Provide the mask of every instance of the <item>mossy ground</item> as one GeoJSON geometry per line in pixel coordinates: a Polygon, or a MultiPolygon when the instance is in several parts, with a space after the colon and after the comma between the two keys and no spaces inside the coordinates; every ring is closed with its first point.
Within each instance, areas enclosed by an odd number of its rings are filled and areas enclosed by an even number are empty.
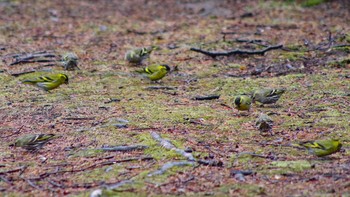
{"type": "Polygon", "coordinates": [[[133,0],[129,1],[59,1],[0,1],[0,49],[1,58],[0,125],[0,190],[6,196],[40,196],[55,195],[88,196],[90,192],[102,186],[127,180],[133,181],[105,195],[116,196],[211,195],[215,196],[300,195],[349,195],[350,117],[349,99],[350,91],[349,52],[346,47],[326,50],[316,50],[310,46],[302,45],[306,38],[311,44],[326,46],[329,30],[337,43],[349,44],[348,4],[340,1],[300,4],[295,2],[265,1],[242,3],[207,1],[194,2],[176,1],[165,2],[133,0]],[[73,51],[80,57],[79,66],[81,70],[65,71],[58,67],[50,67],[43,71],[14,77],[9,74],[37,68],[39,64],[8,65],[14,60],[9,55],[43,50],[66,51],[73,51]],[[154,83],[132,72],[139,67],[127,65],[123,58],[125,52],[131,47],[159,45],[146,63],[165,63],[177,68],[158,83],[154,83]],[[193,149],[193,155],[198,159],[211,159],[223,161],[224,167],[197,166],[175,167],[162,175],[150,177],[146,175],[158,169],[167,162],[186,159],[174,151],[159,146],[150,135],[150,131],[156,131],[180,149],[193,149]],[[239,112],[232,109],[233,96],[248,93],[262,87],[283,87],[288,89],[276,105],[253,106],[250,112],[239,112]],[[260,49],[265,47],[235,42],[235,38],[262,39],[272,44],[283,44],[289,49],[269,51],[263,56],[251,55],[211,58],[189,50],[192,46],[207,50],[218,51],[237,48],[260,49]],[[324,159],[315,158],[303,150],[293,148],[287,145],[301,141],[339,137],[344,145],[342,151],[324,159]],[[53,133],[61,136],[35,154],[28,153],[21,149],[8,147],[17,137],[30,133],[53,133]],[[23,79],[47,73],[65,73],[70,77],[70,83],[48,92],[20,83],[23,79]],[[260,113],[269,114],[274,121],[273,135],[260,133],[255,127],[255,121],[260,113]],[[103,152],[95,149],[103,146],[130,145],[136,144],[148,145],[148,149],[129,152],[103,152]],[[229,172],[233,170],[253,170],[254,174],[246,177],[244,182],[235,179],[229,172]],[[152,156],[154,160],[137,160],[106,165],[100,163],[143,156],[152,156]],[[207,101],[193,100],[197,96],[214,95],[220,95],[220,99],[207,101]],[[165,86],[176,87],[171,90],[148,90],[148,86],[165,86]],[[27,166],[24,171],[6,172],[20,167],[27,166]],[[266,69],[258,75],[252,74],[255,69],[266,69]],[[115,126],[121,122],[128,126],[121,128],[115,126]],[[45,173],[63,171],[46,177],[45,173]],[[231,32],[223,40],[222,32],[231,32]],[[252,153],[266,157],[255,157],[252,153]]]}

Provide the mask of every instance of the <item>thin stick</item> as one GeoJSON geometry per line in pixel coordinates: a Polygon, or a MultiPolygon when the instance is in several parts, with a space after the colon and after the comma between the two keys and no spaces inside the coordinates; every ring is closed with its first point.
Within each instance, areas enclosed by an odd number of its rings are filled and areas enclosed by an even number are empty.
{"type": "Polygon", "coordinates": [[[214,58],[218,56],[229,56],[239,54],[243,55],[241,54],[253,55],[251,54],[263,55],[268,51],[282,48],[284,46],[282,45],[276,45],[274,46],[270,46],[262,50],[253,51],[243,50],[236,49],[236,50],[220,52],[212,52],[203,50],[196,48],[190,48],[190,50],[209,56],[213,58],[214,58]]]}

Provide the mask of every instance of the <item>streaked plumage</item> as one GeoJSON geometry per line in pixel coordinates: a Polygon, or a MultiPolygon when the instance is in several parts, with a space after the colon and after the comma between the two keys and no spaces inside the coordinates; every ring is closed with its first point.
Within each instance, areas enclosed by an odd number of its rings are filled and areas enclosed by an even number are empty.
{"type": "Polygon", "coordinates": [[[36,78],[23,80],[22,83],[27,84],[35,85],[44,90],[47,91],[54,89],[58,87],[63,83],[68,84],[69,82],[68,76],[65,74],[54,74],[56,75],[45,76],[41,76],[36,78]]]}
{"type": "Polygon", "coordinates": [[[152,47],[137,48],[132,50],[127,51],[125,55],[125,61],[126,59],[129,63],[136,64],[140,64],[143,60],[148,59],[151,53],[154,49],[155,47],[152,46],[152,47]]]}
{"type": "Polygon", "coordinates": [[[281,96],[286,90],[281,88],[282,89],[263,89],[257,90],[253,92],[252,97],[253,102],[258,102],[264,104],[271,104],[275,103],[279,100],[281,96]]]}
{"type": "Polygon", "coordinates": [[[258,130],[259,128],[259,131],[263,132],[267,132],[271,131],[273,124],[273,120],[267,115],[262,113],[262,115],[261,113],[256,121],[256,126],[258,130]]]}
{"type": "Polygon", "coordinates": [[[335,139],[331,139],[329,140],[312,141],[308,141],[300,143],[299,145],[306,148],[309,152],[311,154],[321,157],[329,155],[339,151],[341,149],[342,145],[339,140],[335,139]]]}
{"type": "Polygon", "coordinates": [[[170,70],[170,67],[168,65],[164,64],[155,64],[148,66],[141,70],[135,71],[141,73],[147,76],[150,80],[155,81],[162,79],[170,70]]]}
{"type": "Polygon", "coordinates": [[[40,149],[48,142],[53,139],[57,137],[53,134],[28,134],[17,139],[13,145],[17,147],[20,147],[29,151],[36,151],[40,149]]]}
{"type": "Polygon", "coordinates": [[[78,60],[79,60],[78,56],[74,53],[69,52],[69,53],[64,54],[62,57],[62,66],[63,66],[65,70],[73,70],[77,68],[78,69],[79,69],[78,64],[78,60]]]}
{"type": "Polygon", "coordinates": [[[251,101],[252,101],[250,97],[245,95],[239,95],[241,96],[236,96],[234,99],[233,105],[234,103],[234,108],[240,110],[248,110],[248,112],[251,106],[251,101]]]}

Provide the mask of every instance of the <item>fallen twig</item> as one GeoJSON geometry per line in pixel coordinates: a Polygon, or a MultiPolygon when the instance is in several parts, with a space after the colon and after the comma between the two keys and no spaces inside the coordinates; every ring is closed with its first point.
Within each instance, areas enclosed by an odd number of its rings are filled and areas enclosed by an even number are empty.
{"type": "Polygon", "coordinates": [[[242,54],[253,55],[251,54],[263,55],[268,51],[282,48],[284,46],[282,45],[274,45],[276,46],[271,46],[264,48],[266,49],[261,50],[253,51],[236,49],[236,50],[220,52],[212,52],[203,50],[196,48],[190,48],[190,50],[209,56],[213,58],[217,57],[218,56],[228,56],[242,54]]]}
{"type": "Polygon", "coordinates": [[[191,161],[195,161],[195,159],[191,153],[188,153],[183,150],[176,147],[169,141],[165,139],[164,139],[157,133],[153,131],[150,133],[153,139],[159,142],[160,145],[169,150],[173,150],[175,151],[184,157],[188,159],[187,160],[191,161]]]}
{"type": "Polygon", "coordinates": [[[0,175],[5,174],[12,173],[24,170],[25,167],[20,167],[18,168],[6,171],[4,171],[0,172],[0,175]]]}
{"type": "Polygon", "coordinates": [[[56,62],[56,60],[52,60],[43,59],[39,60],[22,60],[16,61],[10,64],[10,66],[18,64],[32,63],[36,63],[51,62],[56,62]]]}
{"type": "Polygon", "coordinates": [[[220,103],[221,106],[231,109],[234,109],[232,107],[224,103],[220,103]]]}
{"type": "Polygon", "coordinates": [[[65,117],[67,118],[63,118],[63,120],[95,120],[95,117],[65,117]]]}
{"type": "Polygon", "coordinates": [[[29,179],[22,178],[24,179],[22,180],[25,180],[28,184],[34,188],[39,190],[43,190],[43,189],[35,184],[29,179]]]}
{"type": "Polygon", "coordinates": [[[54,181],[50,180],[48,180],[49,183],[54,186],[61,188],[66,188],[64,186],[54,181]]]}
{"type": "Polygon", "coordinates": [[[223,162],[222,161],[214,160],[198,160],[197,162],[200,164],[210,166],[216,166],[221,167],[223,166],[223,162]]]}
{"type": "Polygon", "coordinates": [[[128,151],[139,150],[143,150],[147,148],[148,148],[148,146],[142,145],[132,145],[130,146],[122,146],[106,147],[99,148],[96,150],[111,151],[128,151]]]}
{"type": "Polygon", "coordinates": [[[17,77],[21,75],[32,73],[37,72],[34,70],[29,70],[31,71],[27,71],[15,73],[10,73],[11,76],[17,77]]]}
{"type": "Polygon", "coordinates": [[[12,56],[16,58],[16,61],[10,64],[10,66],[23,63],[27,63],[42,62],[54,62],[57,60],[33,60],[32,62],[32,59],[37,58],[44,58],[42,57],[49,58],[53,58],[58,57],[55,54],[44,51],[43,52],[39,52],[21,55],[22,54],[16,54],[12,56]]]}
{"type": "Polygon", "coordinates": [[[169,162],[163,165],[160,169],[148,174],[147,176],[149,176],[160,175],[164,173],[169,169],[177,166],[186,166],[191,165],[192,167],[195,163],[196,162],[184,161],[178,161],[176,162],[169,162]]]}
{"type": "Polygon", "coordinates": [[[220,97],[220,95],[211,95],[207,96],[197,96],[192,99],[196,100],[210,100],[219,99],[220,97]]]}
{"type": "Polygon", "coordinates": [[[168,90],[174,90],[178,87],[164,86],[149,86],[144,89],[149,90],[155,90],[162,89],[165,90],[163,89],[168,90]]]}
{"type": "Polygon", "coordinates": [[[30,180],[39,180],[47,177],[51,175],[57,174],[68,173],[79,172],[83,171],[100,166],[112,165],[118,163],[133,161],[140,160],[140,161],[149,160],[153,160],[154,158],[150,156],[144,156],[142,157],[134,157],[118,160],[107,161],[94,164],[83,168],[70,170],[60,170],[62,171],[57,170],[53,172],[47,172],[39,175],[38,177],[30,178],[30,180]]]}
{"type": "Polygon", "coordinates": [[[7,138],[14,135],[19,133],[22,129],[24,126],[23,124],[17,131],[9,135],[5,136],[0,136],[0,138],[7,138]]]}
{"type": "Polygon", "coordinates": [[[8,179],[3,176],[0,176],[0,180],[10,185],[13,185],[13,183],[11,183],[8,179]]]}

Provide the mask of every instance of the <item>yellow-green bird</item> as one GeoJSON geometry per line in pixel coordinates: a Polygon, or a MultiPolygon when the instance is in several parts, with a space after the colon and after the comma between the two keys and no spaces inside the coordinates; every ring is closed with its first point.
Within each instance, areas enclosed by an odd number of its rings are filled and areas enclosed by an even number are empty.
{"type": "Polygon", "coordinates": [[[33,151],[34,152],[39,150],[40,149],[47,143],[51,140],[58,137],[53,134],[28,134],[17,139],[14,144],[11,145],[13,146],[20,147],[29,151],[33,151]]]}
{"type": "Polygon", "coordinates": [[[148,66],[141,70],[136,71],[136,72],[141,73],[145,75],[152,81],[156,81],[161,79],[170,71],[170,67],[168,65],[164,64],[155,64],[148,66]]]}
{"type": "Polygon", "coordinates": [[[75,68],[79,69],[78,64],[78,60],[79,60],[78,56],[75,53],[69,52],[62,55],[62,60],[61,58],[62,63],[62,67],[63,66],[65,70],[74,70],[75,68]]]}
{"type": "Polygon", "coordinates": [[[243,111],[246,110],[250,111],[248,110],[250,109],[252,100],[250,96],[243,95],[239,95],[234,98],[234,103],[233,101],[234,107],[235,109],[243,111]]]}
{"type": "Polygon", "coordinates": [[[253,102],[257,102],[256,101],[263,104],[271,104],[275,103],[279,100],[281,96],[286,90],[287,89],[281,88],[279,89],[261,89],[257,90],[252,93],[252,98],[253,102]]]}
{"type": "Polygon", "coordinates": [[[151,52],[157,47],[152,46],[150,47],[138,48],[131,50],[127,51],[125,55],[125,60],[126,60],[130,63],[135,64],[139,64],[144,60],[150,57],[151,52]]]}
{"type": "Polygon", "coordinates": [[[54,89],[58,87],[63,83],[68,84],[69,82],[68,76],[65,74],[54,74],[56,75],[45,76],[41,76],[36,78],[23,80],[22,83],[27,84],[35,85],[44,90],[47,91],[54,89]]]}
{"type": "Polygon", "coordinates": [[[327,139],[329,140],[310,141],[303,142],[299,144],[301,146],[305,148],[309,151],[309,153],[317,156],[320,157],[326,156],[334,153],[339,151],[341,149],[342,145],[339,140],[335,139],[327,139]]]}

